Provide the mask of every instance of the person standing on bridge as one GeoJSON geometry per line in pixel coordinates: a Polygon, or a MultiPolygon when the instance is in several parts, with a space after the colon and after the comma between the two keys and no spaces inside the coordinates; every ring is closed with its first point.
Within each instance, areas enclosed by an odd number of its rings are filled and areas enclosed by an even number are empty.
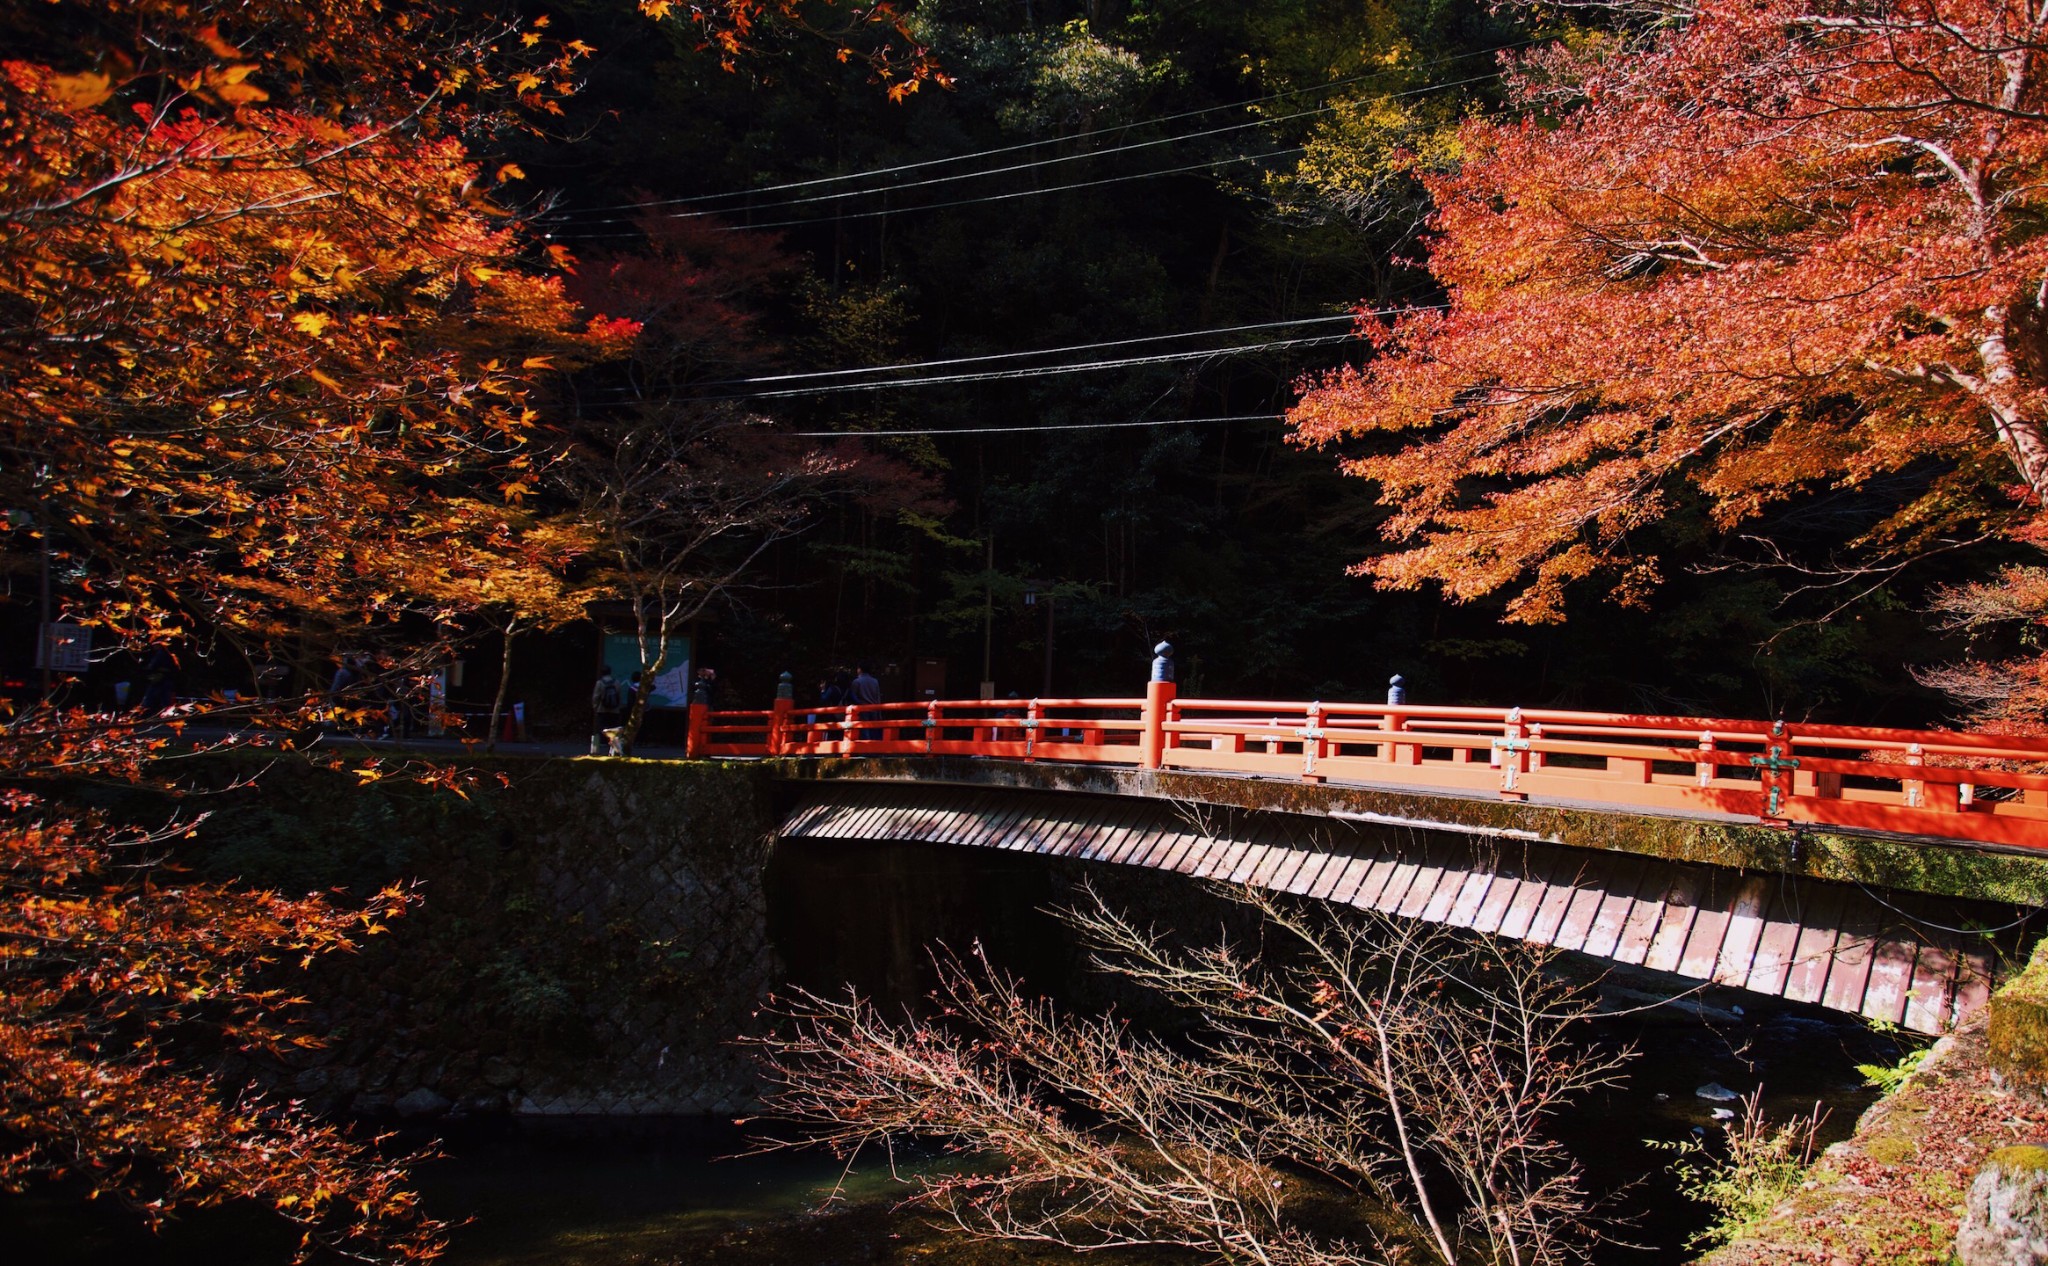
{"type": "Polygon", "coordinates": [[[619,727],[624,696],[609,664],[604,664],[590,694],[594,717],[590,754],[594,756],[611,753],[614,734],[619,727]]]}
{"type": "MultiPolygon", "coordinates": [[[[878,704],[882,701],[882,691],[878,680],[872,675],[864,664],[857,664],[854,676],[848,688],[848,702],[863,706],[878,704]]],[[[881,737],[878,729],[861,729],[857,736],[862,739],[871,739],[881,737]]]]}
{"type": "Polygon", "coordinates": [[[850,687],[850,702],[860,705],[879,704],[882,700],[882,692],[879,682],[864,665],[857,665],[850,687]]]}

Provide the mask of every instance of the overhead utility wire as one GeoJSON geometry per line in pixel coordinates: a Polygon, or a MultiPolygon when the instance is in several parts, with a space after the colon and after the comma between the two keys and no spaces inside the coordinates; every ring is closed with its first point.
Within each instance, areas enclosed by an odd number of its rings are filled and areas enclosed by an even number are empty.
{"type": "Polygon", "coordinates": [[[1386,315],[1396,310],[1385,312],[1345,313],[1103,341],[1083,344],[894,364],[711,381],[706,386],[749,385],[845,376],[877,374],[917,369],[937,368],[1087,351],[1152,342],[1281,328],[1308,324],[1358,320],[1360,315],[1386,315]]]}
{"type": "MultiPolygon", "coordinates": [[[[1182,166],[1027,190],[897,208],[835,214],[834,221],[870,218],[1022,198],[1207,169],[1304,152],[1305,146],[1294,146],[1252,155],[1243,155],[1182,166]]],[[[752,231],[820,223],[814,219],[793,219],[760,224],[728,224],[720,226],[720,232],[752,231]]],[[[546,236],[565,240],[611,240],[643,236],[637,232],[597,234],[551,233],[546,236]]]]}
{"type": "Polygon", "coordinates": [[[1053,366],[1022,367],[1000,370],[867,382],[835,383],[725,396],[695,397],[706,400],[755,400],[835,394],[845,392],[989,381],[1012,380],[1211,358],[1276,349],[1325,345],[1350,340],[1355,336],[1346,333],[1279,340],[1218,348],[1175,352],[1053,366]]]}
{"type": "MultiPolygon", "coordinates": [[[[1217,128],[1091,151],[1086,151],[967,172],[945,174],[907,182],[805,196],[762,203],[749,203],[743,207],[661,213],[663,218],[678,219],[720,216],[736,211],[753,212],[854,198],[1010,173],[1141,150],[1322,115],[1341,108],[1337,105],[1329,105],[1270,119],[1258,119],[1217,128]]],[[[581,221],[583,225],[633,223],[633,216],[581,221]]]]}
{"type": "MultiPolygon", "coordinates": [[[[1031,170],[1059,164],[1109,156],[1273,125],[1330,113],[1343,107],[1338,103],[1268,119],[1259,119],[1191,133],[973,171],[939,175],[915,181],[818,194],[737,207],[660,213],[663,219],[705,218],[730,214],[737,211],[753,212],[835,201],[1031,170]]],[[[1394,100],[1497,79],[1496,72],[1387,94],[1377,100],[1394,100]]],[[[564,227],[580,229],[610,224],[634,223],[636,217],[626,216],[576,221],[564,227]]]]}
{"type": "MultiPolygon", "coordinates": [[[[1008,369],[866,382],[830,383],[768,391],[688,396],[689,401],[705,403],[820,396],[845,392],[977,382],[1013,380],[1223,357],[1238,354],[1286,348],[1327,345],[1351,340],[1355,336],[1349,333],[1313,336],[1240,345],[1057,365],[1017,367],[1008,369]]],[[[619,389],[622,395],[637,395],[628,389],[619,389]]]]}
{"type": "MultiPolygon", "coordinates": [[[[1046,140],[1033,140],[1010,145],[854,172],[709,194],[574,209],[566,214],[589,215],[744,197],[862,179],[1017,152],[1051,143],[1046,140]]],[[[1122,130],[1140,126],[1169,123],[1235,109],[1244,109],[1274,101],[1328,91],[1385,75],[1388,69],[1370,71],[1304,88],[1147,119],[1136,120],[1122,126],[1122,130]]],[[[1489,49],[1445,56],[1402,69],[1421,70],[1482,56],[1491,56],[1539,42],[1532,37],[1489,49]]],[[[1090,156],[1119,152],[1117,148],[1091,152],[1090,156]]]]}
{"type": "Polygon", "coordinates": [[[1031,433],[1058,431],[1083,431],[1174,426],[1221,422],[1282,420],[1283,414],[1261,414],[1098,423],[1058,424],[1034,426],[1010,426],[860,431],[810,431],[789,433],[798,438],[864,438],[1031,433]]]}

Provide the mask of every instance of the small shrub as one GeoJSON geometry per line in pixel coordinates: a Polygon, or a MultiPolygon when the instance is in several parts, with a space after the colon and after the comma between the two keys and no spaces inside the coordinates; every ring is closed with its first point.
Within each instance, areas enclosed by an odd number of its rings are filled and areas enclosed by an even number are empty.
{"type": "Polygon", "coordinates": [[[1745,1099],[1736,1122],[1726,1129],[1726,1155],[1717,1155],[1699,1137],[1677,1141],[1647,1140],[1650,1147],[1675,1154],[1671,1167],[1684,1194],[1715,1209],[1714,1220],[1688,1240],[1688,1248],[1706,1248],[1733,1241],[1761,1223],[1770,1211],[1799,1188],[1816,1154],[1818,1132],[1826,1114],[1819,1103],[1809,1112],[1773,1128],[1760,1111],[1760,1088],[1745,1099]]]}
{"type": "Polygon", "coordinates": [[[1932,1048],[1923,1048],[1906,1053],[1893,1065],[1859,1064],[1855,1070],[1864,1076],[1866,1085],[1877,1088],[1887,1095],[1895,1094],[1909,1077],[1918,1069],[1932,1048]]]}

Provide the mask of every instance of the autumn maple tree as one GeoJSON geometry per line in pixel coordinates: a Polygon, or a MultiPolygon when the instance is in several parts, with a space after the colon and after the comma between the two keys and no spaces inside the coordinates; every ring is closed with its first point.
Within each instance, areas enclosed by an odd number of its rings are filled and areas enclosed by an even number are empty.
{"type": "Polygon", "coordinates": [[[1427,262],[1446,303],[1366,327],[1380,354],[1366,365],[1317,378],[1291,414],[1297,440],[1314,445],[1356,442],[1345,468],[1378,484],[1395,548],[1358,566],[1393,588],[1435,583],[1456,600],[1507,592],[1509,620],[1556,620],[1572,583],[1599,576],[1627,601],[1660,580],[1643,531],[1682,503],[1702,504],[1721,529],[1734,529],[1790,497],[1913,471],[1913,489],[1858,544],[1893,557],[1992,534],[2045,543],[2040,506],[2048,485],[2048,237],[2042,230],[2048,150],[2048,12],[2003,0],[1708,3],[1664,13],[1644,32],[1580,38],[1523,60],[1511,74],[1521,117],[1470,122],[1459,132],[1456,168],[1424,177],[1436,208],[1427,262]]]}
{"type": "Polygon", "coordinates": [[[565,422],[553,487],[574,506],[566,515],[589,539],[577,572],[582,594],[619,603],[635,634],[641,685],[624,721],[624,741],[630,746],[679,635],[714,603],[736,600],[736,587],[767,549],[805,527],[821,497],[846,493],[899,509],[927,496],[921,482],[897,463],[858,448],[857,442],[797,434],[744,395],[743,375],[768,363],[776,349],[758,325],[762,301],[795,267],[775,239],[732,235],[717,220],[643,210],[635,219],[646,244],[637,251],[594,255],[580,264],[571,288],[600,326],[630,329],[629,345],[605,375],[594,375],[575,417],[565,422]]]}
{"type": "MultiPolygon", "coordinates": [[[[384,646],[425,664],[450,632],[483,616],[510,634],[569,618],[580,604],[565,569],[587,538],[525,506],[555,455],[541,416],[564,373],[622,350],[637,328],[586,318],[563,286],[567,252],[538,248],[516,213],[523,172],[483,158],[510,132],[547,128],[590,48],[555,38],[545,17],[496,19],[452,0],[59,0],[0,9],[0,488],[12,549],[42,553],[63,580],[63,612],[133,649],[187,635],[266,649],[292,640],[384,646]]],[[[194,881],[174,864],[190,817],[138,828],[97,815],[69,794],[78,778],[175,783],[152,762],[203,703],[150,727],[45,704],[16,713],[0,734],[0,1186],[63,1178],[161,1220],[185,1206],[253,1199],[303,1228],[301,1258],[332,1250],[364,1261],[432,1257],[442,1231],[406,1189],[403,1162],[223,1072],[228,1062],[317,1040],[292,1026],[291,971],[376,931],[407,902],[391,891],[353,907],[194,881]]],[[[763,20],[795,20],[792,0],[726,0],[677,15],[731,54],[763,20]]],[[[888,61],[886,34],[869,63],[899,88],[929,71],[888,61]]],[[[864,12],[848,32],[900,30],[890,15],[864,12]]]]}

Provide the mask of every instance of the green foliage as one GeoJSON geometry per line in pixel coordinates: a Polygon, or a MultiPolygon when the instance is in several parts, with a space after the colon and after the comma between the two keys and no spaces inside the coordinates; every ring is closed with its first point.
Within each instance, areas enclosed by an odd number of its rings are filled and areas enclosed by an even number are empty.
{"type": "Polygon", "coordinates": [[[1811,1112],[1772,1128],[1759,1110],[1760,1091],[1746,1099],[1736,1122],[1726,1130],[1726,1152],[1715,1151],[1699,1138],[1645,1141],[1651,1148],[1674,1155],[1670,1167],[1685,1195],[1712,1208],[1716,1215],[1708,1225],[1689,1239],[1688,1247],[1699,1248],[1728,1243],[1759,1224],[1774,1207],[1800,1188],[1817,1151],[1817,1135],[1824,1113],[1818,1103],[1811,1112]]]}
{"type": "Polygon", "coordinates": [[[1902,1055],[1893,1065],[1862,1064],[1856,1065],[1856,1071],[1865,1078],[1865,1084],[1878,1089],[1886,1095],[1894,1094],[1918,1069],[1932,1048],[1921,1048],[1902,1055]]]}
{"type": "Polygon", "coordinates": [[[399,815],[382,789],[372,786],[351,792],[347,802],[331,806],[331,812],[307,812],[303,806],[232,802],[209,814],[198,830],[195,862],[204,874],[289,893],[301,893],[341,888],[359,893],[372,892],[406,869],[414,843],[411,833],[398,829],[399,815]]]}
{"type": "Polygon", "coordinates": [[[493,1018],[512,1032],[527,1038],[542,1038],[558,1046],[577,1017],[576,997],[569,984],[553,973],[538,967],[520,949],[508,949],[498,952],[476,970],[476,994],[471,1001],[479,1013],[493,1018]]]}

